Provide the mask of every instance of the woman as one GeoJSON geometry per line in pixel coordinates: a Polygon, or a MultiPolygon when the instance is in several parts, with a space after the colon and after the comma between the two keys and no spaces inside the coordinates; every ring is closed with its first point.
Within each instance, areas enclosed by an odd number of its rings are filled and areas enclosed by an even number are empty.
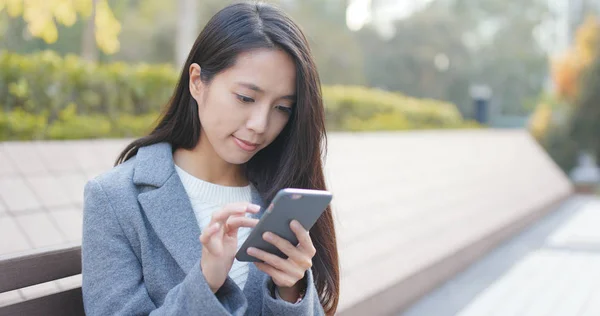
{"type": "Polygon", "coordinates": [[[156,128],[148,135],[132,142],[118,157],[115,168],[88,182],[85,188],[84,222],[82,247],[84,303],[87,315],[137,314],[202,315],[332,315],[337,307],[339,288],[338,256],[332,214],[329,207],[309,232],[293,221],[291,227],[300,241],[297,247],[277,236],[267,234],[263,237],[289,256],[286,260],[259,250],[248,252],[265,263],[245,263],[234,260],[235,253],[261,215],[260,207],[269,204],[278,190],[288,187],[325,189],[321,150],[325,140],[324,113],[318,75],[306,39],[297,25],[278,9],[265,4],[234,4],[220,11],[209,21],[193,45],[174,93],[156,128]]]}

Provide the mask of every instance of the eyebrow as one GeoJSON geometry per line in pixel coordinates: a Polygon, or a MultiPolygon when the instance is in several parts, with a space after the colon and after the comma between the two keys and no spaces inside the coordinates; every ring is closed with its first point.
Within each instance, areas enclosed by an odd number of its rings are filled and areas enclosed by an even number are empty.
{"type": "MultiPolygon", "coordinates": [[[[250,83],[242,82],[237,82],[237,84],[259,93],[264,93],[265,91],[259,87],[254,84],[250,83]]],[[[281,99],[286,99],[294,101],[296,100],[296,95],[287,95],[280,98],[281,99]]]]}

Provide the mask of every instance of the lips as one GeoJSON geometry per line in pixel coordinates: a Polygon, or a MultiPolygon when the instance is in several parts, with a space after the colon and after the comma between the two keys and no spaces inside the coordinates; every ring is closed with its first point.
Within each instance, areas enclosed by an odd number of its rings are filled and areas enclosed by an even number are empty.
{"type": "Polygon", "coordinates": [[[249,146],[257,147],[259,145],[256,143],[254,143],[246,141],[240,139],[240,141],[249,146]]]}
{"type": "Polygon", "coordinates": [[[246,141],[238,138],[234,136],[234,140],[236,143],[242,150],[250,152],[255,151],[258,147],[259,144],[246,141]]]}

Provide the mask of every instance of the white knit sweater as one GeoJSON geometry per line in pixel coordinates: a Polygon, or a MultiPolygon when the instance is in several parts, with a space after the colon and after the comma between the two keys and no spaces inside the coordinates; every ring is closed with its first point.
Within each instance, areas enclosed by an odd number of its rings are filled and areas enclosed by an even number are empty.
{"type": "MultiPolygon", "coordinates": [[[[238,202],[252,202],[252,185],[241,187],[231,187],[218,185],[196,178],[179,167],[175,164],[175,168],[182,182],[191,204],[200,228],[202,230],[210,223],[211,215],[216,211],[220,210],[226,204],[238,202]]],[[[235,259],[233,265],[229,273],[229,275],[241,289],[243,289],[247,279],[249,268],[247,262],[240,262],[235,259]]],[[[251,232],[249,228],[240,228],[238,232],[238,250],[251,232]]]]}

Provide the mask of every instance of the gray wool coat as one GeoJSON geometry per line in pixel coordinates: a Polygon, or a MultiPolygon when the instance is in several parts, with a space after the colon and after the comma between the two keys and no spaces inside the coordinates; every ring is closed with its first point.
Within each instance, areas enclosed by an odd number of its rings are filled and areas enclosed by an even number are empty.
{"type": "MultiPolygon", "coordinates": [[[[140,148],[135,157],[88,182],[84,190],[84,211],[82,247],[82,289],[86,315],[314,315],[323,315],[311,270],[307,271],[307,291],[303,300],[296,304],[273,298],[272,294],[273,284],[271,278],[251,264],[246,285],[243,291],[229,277],[217,293],[213,294],[206,282],[200,267],[201,245],[199,241],[200,229],[195,218],[191,204],[174,167],[171,145],[165,142],[140,148]]],[[[262,206],[261,197],[253,196],[253,202],[262,206]]]]}

